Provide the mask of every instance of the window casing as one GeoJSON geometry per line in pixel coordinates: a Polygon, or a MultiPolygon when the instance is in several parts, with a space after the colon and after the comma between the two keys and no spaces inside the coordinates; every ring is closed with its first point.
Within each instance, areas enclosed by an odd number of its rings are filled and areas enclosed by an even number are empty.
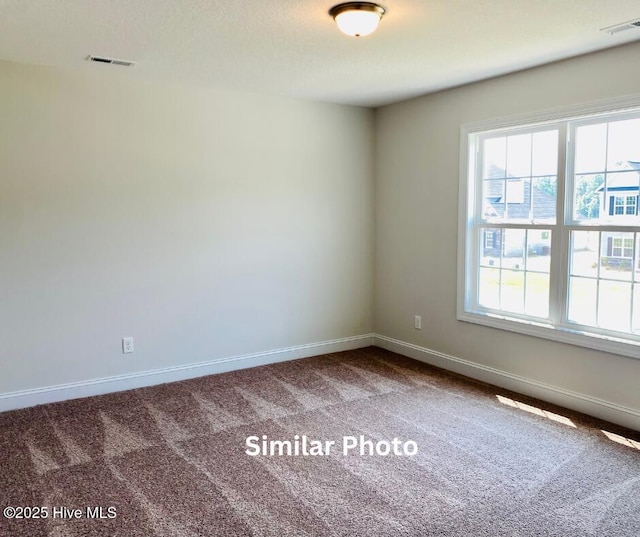
{"type": "Polygon", "coordinates": [[[461,128],[461,179],[458,308],[458,319],[640,358],[640,218],[638,214],[638,197],[640,193],[640,97],[626,100],[525,117],[466,125],[461,128]]]}

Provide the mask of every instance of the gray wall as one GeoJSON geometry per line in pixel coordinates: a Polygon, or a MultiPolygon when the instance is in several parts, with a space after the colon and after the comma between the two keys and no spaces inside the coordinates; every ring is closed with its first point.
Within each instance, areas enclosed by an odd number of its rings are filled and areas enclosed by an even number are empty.
{"type": "Polygon", "coordinates": [[[0,393],[131,373],[364,334],[372,332],[373,234],[373,111],[365,109],[130,80],[117,70],[94,76],[61,70],[2,62],[0,74],[0,393]],[[135,336],[136,353],[122,356],[121,337],[135,336]]]}
{"type": "Polygon", "coordinates": [[[456,294],[460,125],[469,122],[537,111],[640,92],[640,71],[635,67],[640,56],[640,43],[626,46],[466,86],[377,109],[376,174],[376,226],[375,327],[378,334],[431,349],[539,382],[640,410],[640,360],[618,356],[456,321],[456,294]],[[413,328],[414,315],[423,315],[423,330],[413,328]]]}
{"type": "Polygon", "coordinates": [[[375,332],[516,375],[640,410],[640,361],[460,322],[455,319],[459,124],[640,92],[640,73],[635,67],[640,44],[631,45],[427,96],[376,110],[369,110],[201,88],[128,80],[127,74],[86,75],[70,71],[0,62],[0,394],[175,366],[375,332]],[[136,337],[136,353],[122,356],[119,341],[124,336],[136,337]],[[423,315],[423,331],[412,328],[415,314],[423,315]]]}

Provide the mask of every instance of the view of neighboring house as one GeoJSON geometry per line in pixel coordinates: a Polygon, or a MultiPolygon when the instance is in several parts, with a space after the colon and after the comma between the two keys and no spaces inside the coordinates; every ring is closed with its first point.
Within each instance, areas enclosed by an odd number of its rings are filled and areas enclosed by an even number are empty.
{"type": "MultiPolygon", "coordinates": [[[[640,187],[640,162],[632,161],[627,161],[620,164],[620,171],[612,174],[608,174],[606,184],[603,178],[603,183],[597,191],[598,195],[598,218],[613,223],[637,216],[638,214],[640,187]]],[[[634,239],[633,234],[626,232],[602,232],[602,244],[601,263],[606,266],[612,266],[629,270],[633,262],[634,248],[634,239]]],[[[640,269],[640,263],[637,268],[640,269]]]]}
{"type": "Polygon", "coordinates": [[[638,198],[640,187],[640,162],[628,161],[621,165],[621,172],[613,174],[608,174],[606,185],[604,183],[597,191],[599,195],[599,202],[598,206],[603,209],[599,213],[599,218],[626,216],[634,216],[638,214],[638,198]]]}
{"type": "MultiPolygon", "coordinates": [[[[555,182],[546,182],[547,189],[542,188],[539,180],[527,178],[518,178],[507,175],[504,169],[494,165],[489,168],[489,177],[484,182],[484,218],[491,220],[491,218],[529,221],[533,219],[537,221],[554,220],[556,213],[556,197],[554,193],[550,192],[550,188],[555,188],[555,182]]],[[[483,240],[483,256],[494,257],[518,257],[523,255],[524,249],[522,234],[518,233],[506,233],[500,229],[485,230],[483,240]]],[[[529,255],[548,255],[550,246],[550,231],[536,230],[530,230],[527,237],[527,249],[529,255]]]]}
{"type": "MultiPolygon", "coordinates": [[[[488,176],[484,181],[484,219],[532,220],[541,221],[554,219],[556,199],[547,182],[539,186],[536,181],[528,178],[517,178],[507,175],[504,169],[497,166],[491,166],[488,176]]],[[[595,189],[583,195],[593,209],[590,214],[577,215],[578,218],[595,219],[613,224],[624,221],[639,214],[640,202],[640,161],[627,161],[620,164],[620,169],[608,174],[605,182],[604,174],[596,178],[598,184],[595,189]]],[[[634,235],[630,232],[602,232],[601,263],[606,266],[630,270],[634,254],[634,235]]],[[[483,235],[483,257],[518,257],[523,255],[524,246],[521,234],[507,233],[501,229],[486,229],[483,235]]],[[[549,255],[550,233],[546,231],[529,231],[527,249],[529,255],[549,255]]],[[[574,245],[575,250],[598,248],[596,239],[595,244],[590,241],[574,245]]],[[[587,233],[577,235],[576,239],[582,241],[587,233]]],[[[640,270],[640,258],[636,269],[640,270]]]]}

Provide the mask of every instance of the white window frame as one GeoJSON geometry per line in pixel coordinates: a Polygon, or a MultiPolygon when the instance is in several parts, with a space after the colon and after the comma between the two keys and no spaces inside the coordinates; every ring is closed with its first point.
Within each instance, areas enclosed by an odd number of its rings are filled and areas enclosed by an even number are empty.
{"type": "Polygon", "coordinates": [[[632,216],[637,214],[637,196],[626,196],[625,199],[626,199],[625,204],[625,215],[632,215],[632,216]],[[628,211],[629,208],[633,208],[631,212],[628,211]]]}
{"type": "Polygon", "coordinates": [[[609,257],[613,257],[623,259],[633,259],[633,239],[624,238],[620,237],[613,237],[612,249],[612,253],[609,257]],[[626,251],[631,249],[631,255],[625,255],[626,251]],[[632,244],[631,247],[626,246],[629,240],[632,244]],[[620,255],[616,255],[616,249],[620,250],[620,255]],[[616,246],[616,241],[620,241],[620,246],[616,246]]]}
{"type": "MultiPolygon", "coordinates": [[[[567,159],[573,158],[572,148],[567,146],[574,138],[576,125],[601,122],[608,114],[636,114],[640,108],[640,94],[627,97],[515,116],[461,125],[459,205],[457,316],[459,320],[631,357],[640,359],[640,336],[616,334],[603,329],[559,322],[567,317],[563,310],[567,308],[569,254],[571,231],[590,229],[588,223],[574,219],[573,196],[565,196],[565,189],[573,189],[571,177],[566,177],[567,159]],[[530,316],[487,310],[470,303],[477,296],[478,254],[481,242],[477,234],[477,219],[482,216],[481,196],[475,195],[478,187],[476,177],[479,134],[494,130],[513,129],[509,134],[515,134],[520,129],[531,133],[538,125],[541,131],[555,124],[562,124],[558,135],[557,219],[555,224],[504,223],[505,229],[514,227],[550,229],[552,239],[550,296],[558,298],[550,301],[549,319],[538,319],[530,316]],[[565,122],[571,121],[570,128],[565,122]]],[[[599,231],[640,231],[639,227],[608,225],[597,225],[599,231]]]]}
{"type": "Polygon", "coordinates": [[[614,195],[614,216],[635,216],[637,212],[636,202],[637,198],[636,196],[629,196],[625,194],[621,195],[614,195]],[[622,210],[621,214],[617,212],[619,206],[622,210]],[[632,212],[628,212],[628,208],[632,208],[632,212]]]}

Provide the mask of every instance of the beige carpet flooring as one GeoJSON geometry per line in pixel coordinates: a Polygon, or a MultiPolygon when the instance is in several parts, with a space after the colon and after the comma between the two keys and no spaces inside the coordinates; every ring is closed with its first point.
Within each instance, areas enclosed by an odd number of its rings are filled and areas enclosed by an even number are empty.
{"type": "Polygon", "coordinates": [[[640,537],[640,434],[438,370],[374,347],[153,387],[0,414],[0,507],[47,507],[48,519],[0,519],[1,537],[66,537],[325,536],[640,537]],[[249,456],[245,452],[249,435],[278,440],[291,439],[297,434],[336,443],[330,456],[249,456]],[[419,450],[415,456],[361,456],[355,451],[342,455],[343,436],[361,436],[374,441],[399,439],[415,441],[419,450]],[[102,508],[102,519],[89,518],[86,508],[102,508]],[[71,518],[61,508],[81,510],[80,519],[71,518]]]}

